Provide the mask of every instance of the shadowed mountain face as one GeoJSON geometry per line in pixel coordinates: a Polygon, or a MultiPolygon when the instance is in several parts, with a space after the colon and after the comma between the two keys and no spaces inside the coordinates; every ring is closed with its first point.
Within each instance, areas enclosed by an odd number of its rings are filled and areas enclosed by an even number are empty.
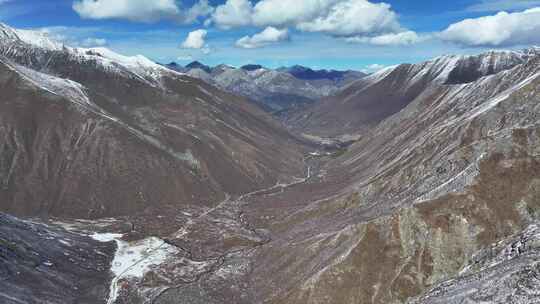
{"type": "Polygon", "coordinates": [[[21,215],[57,215],[77,217],[95,217],[130,214],[166,205],[194,204],[212,206],[229,195],[238,195],[300,174],[304,171],[299,144],[265,113],[243,98],[224,93],[202,82],[168,70],[142,57],[125,57],[104,49],[72,49],[50,42],[44,43],[34,37],[27,42],[29,33],[4,27],[0,41],[0,87],[3,94],[0,106],[0,162],[2,187],[0,193],[2,210],[21,215]]]}
{"type": "MultiPolygon", "coordinates": [[[[76,227],[82,236],[39,225],[44,232],[28,234],[33,224],[14,229],[18,220],[0,216],[0,269],[23,269],[32,275],[29,284],[0,281],[0,296],[15,302],[26,301],[19,288],[30,288],[35,295],[45,293],[48,273],[26,267],[42,260],[29,258],[30,246],[51,236],[51,243],[34,250],[53,262],[60,248],[74,255],[59,239],[80,245],[82,257],[94,260],[92,248],[109,248],[110,243],[96,243],[83,236],[88,233],[100,241],[116,240],[117,246],[107,278],[91,263],[88,282],[98,278],[97,289],[68,293],[69,299],[96,299],[103,294],[102,284],[108,287],[107,303],[226,303],[349,304],[426,303],[538,303],[538,225],[540,218],[540,53],[537,47],[520,52],[493,52],[475,56],[445,56],[423,63],[393,67],[359,80],[290,121],[297,129],[322,142],[308,150],[248,100],[225,93],[205,83],[155,64],[142,57],[125,57],[104,49],[74,49],[55,44],[35,34],[4,28],[0,48],[0,89],[4,94],[0,100],[0,200],[2,209],[18,214],[58,215],[63,218],[49,224],[76,227]],[[115,217],[82,222],[71,217],[115,217]],[[332,144],[334,138],[351,140],[348,146],[332,144]]],[[[59,278],[73,278],[79,264],[70,269],[60,268],[59,278]]],[[[64,296],[71,284],[60,285],[67,290],[51,289],[52,297],[64,296]]],[[[99,264],[112,260],[106,251],[99,264]]],[[[249,66],[241,72],[261,70],[249,66]]]]}
{"type": "Polygon", "coordinates": [[[290,68],[268,69],[259,65],[246,65],[240,68],[234,68],[223,64],[212,68],[197,62],[193,62],[184,67],[173,64],[165,65],[174,70],[183,72],[193,77],[198,78],[232,93],[249,98],[270,112],[277,112],[281,115],[296,111],[301,107],[308,106],[321,98],[329,96],[348,84],[365,76],[363,73],[354,71],[331,71],[323,70],[317,71],[300,66],[295,66],[290,68]]]}

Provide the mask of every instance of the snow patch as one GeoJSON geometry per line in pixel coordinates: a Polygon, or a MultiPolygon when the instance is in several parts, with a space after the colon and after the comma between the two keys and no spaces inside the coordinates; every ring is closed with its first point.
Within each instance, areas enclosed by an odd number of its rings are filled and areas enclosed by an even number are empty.
{"type": "Polygon", "coordinates": [[[112,304],[116,301],[119,293],[119,288],[118,284],[121,280],[133,278],[140,279],[147,273],[153,269],[158,267],[173,258],[179,252],[177,248],[156,237],[152,237],[134,242],[128,242],[121,240],[122,234],[104,233],[94,233],[91,237],[96,240],[102,242],[106,242],[115,241],[117,245],[117,250],[111,266],[111,271],[114,275],[110,288],[109,297],[107,303],[112,304]]]}

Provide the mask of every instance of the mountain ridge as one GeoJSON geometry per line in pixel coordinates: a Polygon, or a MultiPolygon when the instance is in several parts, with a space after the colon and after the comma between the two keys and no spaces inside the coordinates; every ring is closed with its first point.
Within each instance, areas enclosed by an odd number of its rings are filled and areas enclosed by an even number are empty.
{"type": "Polygon", "coordinates": [[[249,98],[269,111],[281,113],[293,111],[313,103],[319,99],[330,95],[355,80],[364,77],[364,73],[355,71],[313,70],[309,68],[299,66],[288,68],[269,69],[261,65],[253,64],[237,68],[223,64],[215,67],[211,67],[196,61],[184,67],[177,65],[163,65],[172,69],[203,80],[229,92],[249,98]]]}
{"type": "Polygon", "coordinates": [[[511,68],[537,56],[539,48],[532,48],[521,51],[492,51],[477,55],[452,55],[440,56],[425,62],[414,64],[403,64],[387,68],[349,84],[334,95],[321,100],[312,107],[296,112],[286,118],[286,122],[301,132],[326,137],[336,136],[342,133],[356,138],[373,125],[398,112],[423,93],[437,86],[466,84],[511,68]]]}
{"type": "Polygon", "coordinates": [[[195,194],[203,205],[211,206],[229,195],[238,195],[288,177],[290,170],[302,173],[302,144],[259,108],[243,98],[225,93],[201,81],[161,66],[142,56],[124,56],[103,48],[73,48],[65,46],[52,48],[27,43],[14,34],[0,40],[3,77],[0,85],[8,98],[2,102],[2,136],[7,139],[0,149],[1,165],[8,174],[3,178],[9,187],[1,189],[2,208],[18,215],[52,214],[85,218],[134,213],[149,208],[146,196],[155,197],[155,205],[184,204],[195,194]],[[293,158],[275,157],[265,153],[273,151],[278,155],[289,150],[293,158]],[[41,118],[50,115],[50,121],[41,118]],[[155,177],[146,180],[140,176],[155,177]]]}

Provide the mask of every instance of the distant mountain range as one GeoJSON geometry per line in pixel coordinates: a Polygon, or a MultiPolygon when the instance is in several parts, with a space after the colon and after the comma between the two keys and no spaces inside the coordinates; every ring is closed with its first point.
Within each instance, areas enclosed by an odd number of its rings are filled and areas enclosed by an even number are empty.
{"type": "Polygon", "coordinates": [[[253,64],[245,65],[239,68],[226,65],[220,65],[213,67],[195,61],[185,66],[182,66],[174,62],[164,65],[171,69],[205,81],[229,92],[249,98],[257,103],[270,112],[281,112],[311,104],[320,99],[334,94],[347,85],[367,75],[359,71],[316,70],[298,65],[291,67],[283,67],[276,69],[270,69],[260,65],[253,64]]]}

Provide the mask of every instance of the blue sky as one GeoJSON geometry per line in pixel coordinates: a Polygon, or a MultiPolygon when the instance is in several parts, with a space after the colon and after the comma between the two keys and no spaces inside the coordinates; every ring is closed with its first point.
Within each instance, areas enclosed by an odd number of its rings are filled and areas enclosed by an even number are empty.
{"type": "Polygon", "coordinates": [[[126,55],[142,54],[158,62],[176,61],[183,64],[196,59],[211,65],[223,63],[237,66],[249,63],[257,63],[272,67],[300,64],[318,68],[369,70],[404,62],[417,62],[444,54],[478,53],[487,49],[520,48],[540,43],[536,30],[540,28],[540,0],[456,0],[452,1],[370,0],[213,0],[154,0],[0,0],[0,21],[17,28],[39,29],[49,32],[51,36],[72,45],[88,47],[103,46],[126,55]],[[234,7],[247,8],[241,12],[234,7]]]}

